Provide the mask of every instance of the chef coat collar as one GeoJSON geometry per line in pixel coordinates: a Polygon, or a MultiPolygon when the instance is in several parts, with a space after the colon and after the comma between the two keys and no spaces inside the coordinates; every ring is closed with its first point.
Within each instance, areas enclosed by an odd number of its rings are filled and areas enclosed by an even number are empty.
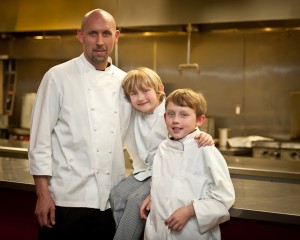
{"type": "Polygon", "coordinates": [[[189,134],[185,137],[179,140],[175,140],[171,138],[168,138],[167,140],[167,144],[171,147],[178,150],[184,151],[184,145],[188,144],[192,141],[195,141],[194,136],[201,132],[200,131],[197,127],[193,132],[189,134]]]}

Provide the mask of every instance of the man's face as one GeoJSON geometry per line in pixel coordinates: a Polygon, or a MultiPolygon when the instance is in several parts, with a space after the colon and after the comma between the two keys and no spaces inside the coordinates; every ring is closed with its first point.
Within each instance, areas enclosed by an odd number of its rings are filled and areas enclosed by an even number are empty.
{"type": "Polygon", "coordinates": [[[81,29],[77,31],[77,36],[80,42],[83,44],[84,54],[86,58],[95,68],[99,70],[103,70],[106,68],[108,59],[113,50],[114,46],[118,39],[120,34],[118,30],[116,30],[115,24],[113,20],[107,17],[103,16],[96,12],[96,13],[92,14],[88,16],[81,29]]]}

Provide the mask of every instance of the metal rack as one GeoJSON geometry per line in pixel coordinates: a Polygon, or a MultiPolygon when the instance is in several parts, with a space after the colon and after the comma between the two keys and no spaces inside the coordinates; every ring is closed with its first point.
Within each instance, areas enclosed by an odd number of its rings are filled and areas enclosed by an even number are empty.
{"type": "Polygon", "coordinates": [[[1,76],[2,82],[1,86],[3,90],[2,106],[2,112],[0,112],[0,114],[5,115],[11,116],[13,112],[14,103],[15,99],[15,92],[16,88],[17,80],[15,69],[15,60],[11,59],[6,59],[8,60],[3,60],[1,66],[2,64],[2,78],[1,76]]]}

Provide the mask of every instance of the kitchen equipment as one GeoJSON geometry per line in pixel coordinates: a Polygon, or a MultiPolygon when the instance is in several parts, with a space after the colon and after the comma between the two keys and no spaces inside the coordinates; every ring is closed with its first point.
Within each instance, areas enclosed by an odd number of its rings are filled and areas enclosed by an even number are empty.
{"type": "Polygon", "coordinates": [[[228,133],[230,129],[228,128],[220,128],[219,131],[219,147],[225,147],[227,146],[228,134],[228,133]]]}
{"type": "Polygon", "coordinates": [[[190,22],[187,27],[188,38],[187,41],[187,62],[183,64],[179,64],[178,69],[181,75],[183,69],[191,68],[191,69],[195,68],[196,71],[199,75],[200,73],[200,69],[198,64],[196,63],[190,63],[190,57],[191,49],[190,51],[191,45],[191,36],[192,26],[190,22]]]}
{"type": "Polygon", "coordinates": [[[36,95],[36,93],[27,93],[23,95],[22,102],[21,118],[20,127],[23,128],[29,129],[30,128],[31,114],[33,106],[35,101],[36,95]]]}
{"type": "Polygon", "coordinates": [[[256,141],[252,143],[253,151],[253,157],[256,158],[263,158],[290,161],[300,161],[300,142],[280,141],[256,141]]]}
{"type": "Polygon", "coordinates": [[[248,148],[252,148],[252,142],[259,141],[274,141],[274,139],[255,135],[251,135],[249,136],[241,136],[228,138],[228,143],[230,147],[234,147],[239,148],[237,147],[248,148]]]}
{"type": "Polygon", "coordinates": [[[299,122],[300,116],[300,91],[295,91],[291,93],[290,101],[291,105],[290,116],[290,137],[293,139],[300,138],[300,120],[299,122]]]}
{"type": "Polygon", "coordinates": [[[300,142],[283,142],[281,145],[281,159],[285,160],[294,161],[300,161],[300,142]]]}
{"type": "Polygon", "coordinates": [[[3,74],[3,61],[0,61],[0,94],[1,92],[0,101],[0,114],[3,114],[3,77],[4,79],[3,74]]]}
{"type": "Polygon", "coordinates": [[[280,158],[280,142],[274,141],[254,141],[253,143],[252,141],[253,153],[253,157],[256,158],[263,158],[279,160],[280,158]]]}

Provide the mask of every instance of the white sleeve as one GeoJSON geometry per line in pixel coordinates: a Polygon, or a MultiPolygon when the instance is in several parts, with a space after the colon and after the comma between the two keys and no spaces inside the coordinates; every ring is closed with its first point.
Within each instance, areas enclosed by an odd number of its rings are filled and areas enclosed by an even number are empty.
{"type": "Polygon", "coordinates": [[[120,125],[122,137],[123,146],[126,139],[128,133],[128,130],[131,119],[132,106],[130,102],[126,97],[123,90],[121,90],[120,99],[119,115],[120,119],[120,125]]]}
{"type": "Polygon", "coordinates": [[[38,91],[35,103],[33,109],[31,119],[30,141],[29,146],[29,151],[28,158],[29,156],[30,173],[33,175],[45,175],[52,176],[52,156],[51,137],[54,127],[57,122],[60,108],[60,101],[59,92],[52,78],[51,72],[48,71],[44,76],[40,85],[38,91]]]}
{"type": "Polygon", "coordinates": [[[206,147],[205,154],[205,158],[208,163],[207,175],[210,175],[210,186],[207,191],[203,198],[192,201],[194,207],[199,227],[201,234],[215,227],[221,223],[229,220],[230,216],[229,211],[228,211],[233,204],[235,200],[235,194],[234,189],[229,173],[227,165],[225,160],[219,151],[214,147],[206,147]]]}

